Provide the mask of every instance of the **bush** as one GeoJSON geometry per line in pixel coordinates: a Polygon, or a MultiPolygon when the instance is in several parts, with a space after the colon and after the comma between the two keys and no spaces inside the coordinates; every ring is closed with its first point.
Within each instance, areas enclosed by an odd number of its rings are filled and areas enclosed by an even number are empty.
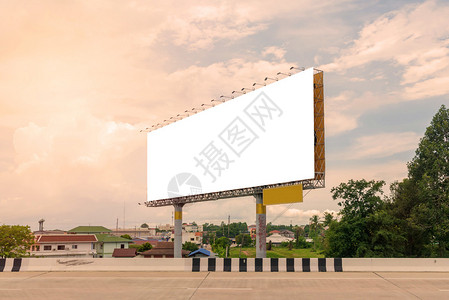
{"type": "Polygon", "coordinates": [[[198,245],[194,244],[196,243],[189,242],[185,242],[182,246],[182,249],[185,250],[192,252],[197,250],[199,249],[198,245]]]}
{"type": "Polygon", "coordinates": [[[299,249],[303,249],[310,248],[312,247],[312,243],[308,243],[304,237],[300,236],[299,236],[297,240],[295,240],[294,244],[294,248],[299,249]]]}

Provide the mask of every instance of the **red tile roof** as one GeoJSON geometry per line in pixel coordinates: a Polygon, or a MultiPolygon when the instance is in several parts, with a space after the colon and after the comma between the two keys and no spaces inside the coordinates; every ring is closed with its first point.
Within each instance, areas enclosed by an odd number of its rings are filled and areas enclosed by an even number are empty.
{"type": "Polygon", "coordinates": [[[115,248],[113,252],[112,257],[135,257],[137,254],[137,250],[134,248],[123,249],[121,248],[115,248]]]}
{"type": "Polygon", "coordinates": [[[89,242],[97,242],[97,239],[95,235],[91,234],[67,234],[65,235],[42,235],[38,237],[37,242],[38,243],[67,243],[74,242],[78,243],[89,242]]]}
{"type": "MultiPolygon", "coordinates": [[[[141,253],[144,257],[149,257],[152,255],[160,255],[173,256],[174,254],[174,242],[158,242],[156,246],[155,247],[151,249],[141,253]]],[[[182,251],[182,256],[184,256],[188,255],[191,251],[183,250],[182,251]]]]}
{"type": "Polygon", "coordinates": [[[158,241],[156,240],[133,240],[133,244],[138,245],[142,245],[146,243],[150,243],[153,247],[157,245],[158,241]]]}
{"type": "MultiPolygon", "coordinates": [[[[141,253],[144,257],[149,257],[152,255],[159,255],[174,256],[174,249],[172,248],[154,248],[141,253]]],[[[182,251],[182,256],[185,256],[189,254],[190,252],[191,251],[183,250],[182,251]]]]}
{"type": "Polygon", "coordinates": [[[153,249],[174,249],[174,242],[160,242],[158,241],[156,245],[153,249]]]}

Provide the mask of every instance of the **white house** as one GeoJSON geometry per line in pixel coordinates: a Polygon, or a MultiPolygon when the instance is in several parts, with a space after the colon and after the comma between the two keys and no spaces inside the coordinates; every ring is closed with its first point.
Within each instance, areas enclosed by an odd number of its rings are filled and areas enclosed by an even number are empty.
{"type": "Polygon", "coordinates": [[[271,241],[272,244],[281,244],[283,242],[288,242],[293,240],[294,239],[283,236],[278,233],[275,233],[265,238],[267,242],[271,241]]]}
{"type": "Polygon", "coordinates": [[[95,247],[97,240],[96,236],[92,234],[68,234],[58,235],[53,234],[49,235],[38,235],[36,238],[36,242],[31,248],[30,254],[35,256],[52,257],[92,257],[96,254],[95,247]]]}
{"type": "Polygon", "coordinates": [[[182,234],[182,243],[189,242],[196,243],[194,244],[201,245],[202,243],[202,232],[187,232],[183,231],[182,234]]]}

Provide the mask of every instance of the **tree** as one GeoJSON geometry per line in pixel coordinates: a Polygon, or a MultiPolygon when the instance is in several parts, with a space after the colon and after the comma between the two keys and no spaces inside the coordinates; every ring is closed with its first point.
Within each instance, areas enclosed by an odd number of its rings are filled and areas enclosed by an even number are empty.
{"type": "Polygon", "coordinates": [[[189,241],[185,242],[182,246],[182,249],[185,250],[192,252],[197,250],[199,249],[198,245],[194,244],[196,243],[188,242],[189,241]]]}
{"type": "Polygon", "coordinates": [[[420,141],[414,157],[408,165],[408,176],[412,185],[416,186],[418,198],[421,202],[413,208],[414,219],[421,223],[423,227],[427,229],[430,234],[430,241],[429,246],[434,255],[442,257],[447,255],[449,248],[449,220],[447,217],[449,214],[449,110],[443,104],[433,118],[429,127],[427,127],[424,137],[420,141]]]}
{"type": "Polygon", "coordinates": [[[147,223],[143,223],[143,225],[142,223],[140,227],[143,228],[149,228],[149,225],[147,223]]]}
{"type": "Polygon", "coordinates": [[[309,235],[313,240],[313,244],[314,250],[316,250],[318,245],[320,245],[319,237],[319,232],[321,231],[321,227],[320,220],[318,215],[313,215],[310,219],[310,224],[309,235]]]}
{"type": "Polygon", "coordinates": [[[241,245],[243,247],[250,247],[252,242],[251,236],[248,234],[242,234],[244,233],[237,235],[235,239],[236,239],[236,244],[241,245]]]}
{"type": "Polygon", "coordinates": [[[377,181],[372,180],[367,182],[365,179],[355,181],[351,179],[346,183],[342,183],[338,186],[331,189],[332,197],[334,200],[339,199],[343,200],[338,203],[339,206],[344,206],[340,213],[344,217],[348,218],[357,217],[361,217],[363,218],[375,212],[382,205],[382,201],[378,194],[383,195],[382,187],[386,184],[383,180],[377,181]]]}
{"type": "Polygon", "coordinates": [[[405,240],[404,233],[400,229],[401,221],[390,214],[385,208],[386,204],[379,195],[383,194],[382,187],[385,181],[367,181],[363,179],[358,181],[351,180],[331,189],[333,199],[342,199],[338,204],[344,208],[338,213],[342,216],[340,221],[332,221],[326,234],[324,246],[326,256],[341,257],[398,257],[403,256],[403,249],[405,240]]]}
{"type": "Polygon", "coordinates": [[[334,221],[334,217],[333,213],[325,212],[324,213],[324,217],[323,226],[329,226],[332,221],[334,221]]]}
{"type": "Polygon", "coordinates": [[[10,225],[0,225],[0,258],[8,258],[21,257],[26,255],[30,248],[34,243],[34,236],[30,230],[30,226],[10,225]]]}
{"type": "Polygon", "coordinates": [[[227,248],[230,244],[230,242],[228,238],[224,237],[219,237],[221,238],[216,239],[212,247],[213,252],[214,252],[220,257],[225,257],[226,255],[227,248]]]}
{"type": "Polygon", "coordinates": [[[400,182],[396,182],[390,185],[391,195],[388,205],[388,210],[393,217],[401,220],[399,226],[406,239],[404,246],[404,256],[409,257],[427,257],[431,255],[431,249],[427,246],[431,244],[432,235],[431,230],[431,224],[426,224],[425,215],[422,213],[425,208],[423,201],[421,201],[417,185],[409,179],[407,178],[400,182]]]}
{"type": "Polygon", "coordinates": [[[138,250],[136,251],[140,252],[144,252],[148,250],[151,250],[152,249],[152,245],[148,242],[145,243],[139,246],[138,250]]]}
{"type": "Polygon", "coordinates": [[[291,250],[292,250],[293,246],[293,241],[289,241],[288,244],[288,249],[291,250]]]}
{"type": "Polygon", "coordinates": [[[126,239],[132,240],[132,237],[130,235],[126,234],[119,236],[126,239]]]}

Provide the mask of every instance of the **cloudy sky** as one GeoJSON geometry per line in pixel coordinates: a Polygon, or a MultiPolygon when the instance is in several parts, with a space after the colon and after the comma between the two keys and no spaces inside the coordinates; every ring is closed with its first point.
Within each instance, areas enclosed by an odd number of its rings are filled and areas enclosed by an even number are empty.
{"type": "MultiPolygon", "coordinates": [[[[46,229],[69,229],[79,225],[102,225],[114,228],[118,217],[120,226],[133,227],[144,223],[171,223],[172,207],[148,208],[136,204],[146,199],[146,135],[139,130],[169,117],[277,73],[288,71],[291,66],[317,67],[325,73],[327,188],[307,193],[303,204],[268,207],[267,222],[305,224],[311,215],[328,210],[338,210],[337,203],[330,198],[330,188],[351,178],[382,179],[391,182],[406,177],[406,162],[412,158],[420,138],[441,104],[449,104],[449,4],[445,1],[359,1],[343,0],[259,1],[16,1],[0,0],[0,224],[27,224],[36,229],[38,220],[44,217],[46,229]]],[[[255,206],[252,197],[189,205],[184,208],[184,221],[219,223],[230,215],[232,221],[255,222],[255,206]]]]}

